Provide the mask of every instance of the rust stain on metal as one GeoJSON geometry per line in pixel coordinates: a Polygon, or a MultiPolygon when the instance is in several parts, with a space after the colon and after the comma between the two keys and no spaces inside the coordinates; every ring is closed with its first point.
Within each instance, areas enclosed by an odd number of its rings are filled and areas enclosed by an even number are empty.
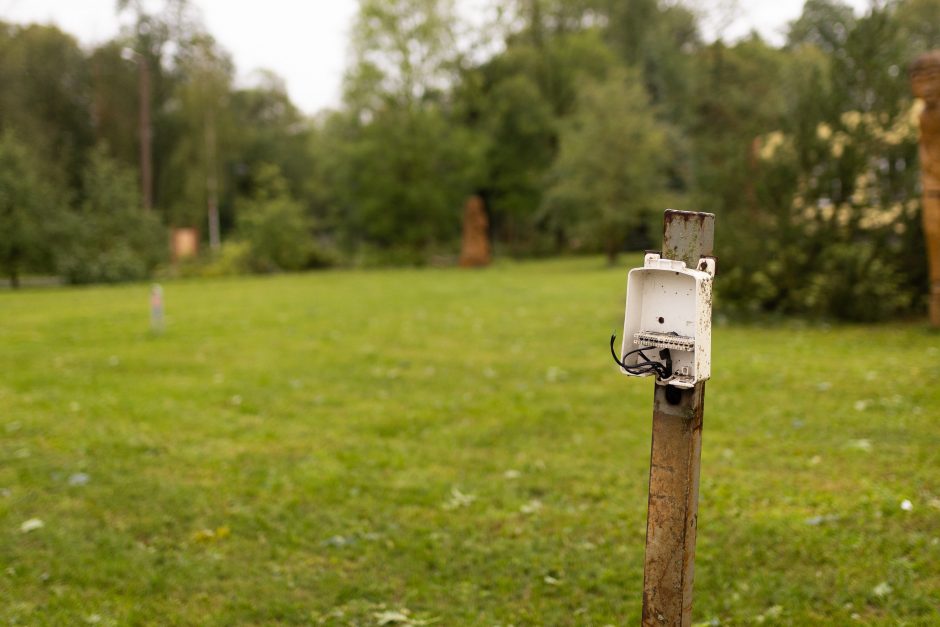
{"type": "Polygon", "coordinates": [[[665,258],[684,260],[688,267],[696,267],[701,256],[711,256],[713,249],[714,214],[699,212],[678,211],[669,209],[664,212],[664,231],[662,253],[665,258]]]}
{"type": "Polygon", "coordinates": [[[700,461],[704,383],[696,388],[685,392],[678,405],[670,405],[666,400],[663,386],[656,386],[649,492],[643,619],[643,625],[690,625],[695,540],[697,524],[698,472],[700,461]]]}

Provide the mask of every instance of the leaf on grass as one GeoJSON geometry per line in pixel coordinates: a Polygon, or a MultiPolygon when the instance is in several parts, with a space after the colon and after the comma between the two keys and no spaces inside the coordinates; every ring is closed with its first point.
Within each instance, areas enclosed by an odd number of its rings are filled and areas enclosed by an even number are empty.
{"type": "Polygon", "coordinates": [[[198,530],[192,534],[191,539],[196,542],[213,542],[225,539],[230,535],[231,531],[228,526],[220,526],[214,530],[209,528],[198,530]]]}
{"type": "Polygon", "coordinates": [[[412,624],[411,620],[407,614],[402,611],[384,611],[375,614],[376,622],[377,625],[394,625],[403,624],[408,625],[412,624]]]}
{"type": "Polygon", "coordinates": [[[420,620],[410,616],[409,610],[403,608],[398,611],[384,611],[375,613],[376,625],[382,626],[389,625],[401,625],[407,627],[417,627],[434,623],[437,619],[420,620]]]}
{"type": "Polygon", "coordinates": [[[894,589],[886,582],[881,582],[872,590],[873,594],[878,597],[882,598],[892,593],[894,589]]]}
{"type": "Polygon", "coordinates": [[[353,543],[355,539],[351,538],[348,538],[342,535],[335,535],[323,541],[324,546],[339,547],[343,547],[353,543]]]}
{"type": "Polygon", "coordinates": [[[20,531],[23,533],[29,533],[36,530],[40,529],[44,527],[44,522],[40,519],[36,518],[32,518],[23,522],[20,526],[20,531]]]}
{"type": "Polygon", "coordinates": [[[534,499],[520,506],[520,512],[524,514],[532,514],[536,513],[542,509],[543,505],[541,501],[537,499],[534,499]]]}
{"type": "Polygon", "coordinates": [[[779,605],[774,605],[766,610],[765,612],[755,617],[755,622],[759,623],[763,623],[769,619],[777,619],[782,615],[783,611],[783,607],[779,605]]]}
{"type": "Polygon", "coordinates": [[[870,452],[873,448],[871,440],[862,438],[864,439],[858,439],[850,440],[848,443],[849,448],[851,448],[862,451],[866,452],[870,452]]]}
{"type": "Polygon", "coordinates": [[[454,486],[451,490],[451,496],[443,505],[444,510],[452,510],[468,506],[475,501],[477,497],[472,494],[466,494],[462,492],[454,486]]]}
{"type": "Polygon", "coordinates": [[[71,474],[68,480],[68,484],[72,486],[83,486],[88,484],[90,480],[89,474],[82,472],[71,474]]]}

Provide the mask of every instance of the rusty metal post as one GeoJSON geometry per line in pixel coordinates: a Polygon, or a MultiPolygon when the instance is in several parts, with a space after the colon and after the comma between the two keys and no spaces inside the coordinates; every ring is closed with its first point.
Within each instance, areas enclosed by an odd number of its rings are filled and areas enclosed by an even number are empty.
{"type": "MultiPolygon", "coordinates": [[[[704,382],[700,382],[692,389],[683,390],[655,384],[646,546],[644,572],[642,622],[643,626],[687,626],[691,624],[692,595],[697,518],[702,427],[704,403],[704,382]]],[[[714,214],[667,210],[664,217],[663,257],[685,261],[688,267],[696,267],[701,257],[713,255],[714,214]]]]}

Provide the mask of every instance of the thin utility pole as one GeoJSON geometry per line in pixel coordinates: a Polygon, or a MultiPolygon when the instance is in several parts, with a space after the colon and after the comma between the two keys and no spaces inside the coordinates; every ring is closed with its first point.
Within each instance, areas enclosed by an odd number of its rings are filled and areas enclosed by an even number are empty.
{"type": "MultiPolygon", "coordinates": [[[[642,619],[643,627],[656,626],[685,627],[691,625],[691,616],[702,432],[705,383],[700,381],[691,390],[655,384],[647,529],[644,572],[642,619]]],[[[687,268],[697,268],[701,257],[713,255],[714,214],[667,210],[664,217],[663,258],[685,261],[687,268]]]]}
{"type": "Polygon", "coordinates": [[[152,210],[153,204],[152,146],[151,109],[151,80],[149,64],[145,54],[137,51],[139,102],[139,110],[138,129],[140,145],[141,190],[143,207],[147,211],[152,210]]]}
{"type": "Polygon", "coordinates": [[[218,180],[216,170],[216,142],[215,121],[213,113],[212,104],[210,104],[206,113],[205,126],[207,207],[210,247],[214,252],[220,248],[220,227],[218,207],[218,180]]]}

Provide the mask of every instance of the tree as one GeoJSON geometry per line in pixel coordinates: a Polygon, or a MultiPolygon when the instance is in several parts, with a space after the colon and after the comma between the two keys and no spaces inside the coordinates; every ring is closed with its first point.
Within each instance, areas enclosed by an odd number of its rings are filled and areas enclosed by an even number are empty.
{"type": "Polygon", "coordinates": [[[240,200],[237,204],[238,233],[250,246],[250,264],[255,271],[265,272],[284,270],[298,270],[304,268],[307,262],[311,236],[309,225],[302,206],[291,197],[286,181],[276,165],[262,164],[258,169],[254,183],[254,192],[250,198],[240,200]]]}
{"type": "Polygon", "coordinates": [[[568,25],[561,34],[549,38],[543,30],[555,20],[548,20],[541,11],[547,8],[537,3],[531,6],[530,24],[507,42],[507,49],[476,70],[464,73],[464,85],[458,94],[467,124],[486,139],[483,151],[483,179],[480,186],[490,212],[492,232],[513,252],[530,252],[540,247],[553,248],[554,241],[546,241],[544,226],[538,222],[538,210],[542,200],[544,177],[557,153],[559,122],[574,109],[580,85],[586,80],[603,78],[610,69],[617,66],[616,58],[596,30],[576,30],[573,18],[557,18],[568,25]]]}
{"type": "Polygon", "coordinates": [[[476,143],[466,131],[454,124],[453,107],[445,90],[456,77],[452,60],[454,53],[454,17],[452,0],[362,0],[353,36],[356,63],[345,80],[347,112],[334,120],[334,129],[341,129],[340,160],[330,159],[333,178],[342,182],[333,200],[341,207],[333,214],[342,216],[347,243],[406,251],[408,259],[419,260],[438,246],[456,239],[459,229],[459,209],[465,197],[474,190],[473,179],[478,157],[476,143]]]}
{"type": "Polygon", "coordinates": [[[474,169],[479,160],[473,140],[463,129],[453,126],[439,109],[429,107],[420,109],[389,108],[379,112],[367,125],[352,124],[350,142],[344,146],[337,174],[343,186],[337,190],[341,204],[345,207],[343,218],[347,240],[405,254],[403,258],[415,261],[456,239],[459,233],[459,210],[464,198],[473,191],[474,169]]]}
{"type": "Polygon", "coordinates": [[[0,268],[8,276],[12,287],[18,287],[21,274],[26,269],[47,268],[54,250],[55,230],[57,226],[58,194],[41,171],[35,155],[10,131],[5,131],[0,134],[0,268]]]}
{"type": "Polygon", "coordinates": [[[550,173],[550,181],[543,208],[550,221],[563,231],[570,242],[582,241],[585,247],[603,250],[612,264],[631,232],[641,229],[664,189],[662,174],[666,154],[665,131],[654,115],[637,72],[615,72],[605,81],[586,84],[580,95],[576,111],[562,126],[560,151],[550,173]]]}
{"type": "Polygon", "coordinates": [[[447,88],[453,76],[456,38],[454,33],[456,20],[453,0],[360,0],[359,11],[352,33],[352,45],[355,59],[353,68],[346,78],[346,102],[362,110],[374,110],[384,101],[391,99],[403,105],[415,103],[447,88]]]}
{"type": "Polygon", "coordinates": [[[89,153],[88,163],[83,172],[83,200],[77,210],[69,215],[65,223],[68,227],[68,243],[61,246],[57,256],[57,264],[60,272],[70,283],[115,282],[145,279],[166,255],[167,235],[158,218],[143,208],[132,170],[111,158],[102,145],[89,153]]]}
{"type": "Polygon", "coordinates": [[[940,47],[940,0],[902,0],[897,3],[895,13],[901,29],[904,34],[903,39],[908,45],[907,57],[913,58],[920,54],[940,47]]]}
{"type": "Polygon", "coordinates": [[[90,97],[88,64],[80,47],[73,37],[52,26],[9,26],[0,22],[0,130],[13,129],[21,140],[28,138],[34,157],[41,161],[44,174],[55,178],[57,186],[78,186],[84,152],[94,144],[88,105],[90,97]]]}
{"type": "Polygon", "coordinates": [[[137,67],[137,135],[139,150],[141,190],[143,207],[149,211],[154,205],[154,138],[161,135],[166,121],[159,110],[160,105],[166,102],[172,89],[172,81],[168,80],[165,70],[164,57],[168,44],[173,43],[180,45],[200,29],[188,0],[165,0],[161,11],[151,12],[144,0],[117,0],[117,14],[129,13],[134,21],[124,34],[126,48],[137,67]],[[156,104],[157,114],[152,114],[156,104]]]}
{"type": "Polygon", "coordinates": [[[277,165],[287,182],[292,195],[308,203],[311,195],[309,187],[314,167],[311,145],[314,126],[291,101],[281,78],[271,72],[259,72],[259,81],[253,86],[235,91],[230,98],[230,110],[233,127],[239,129],[232,142],[234,173],[234,180],[230,192],[243,196],[251,196],[258,169],[263,163],[277,165]]]}
{"type": "Polygon", "coordinates": [[[187,41],[178,53],[177,63],[181,77],[177,85],[175,101],[178,106],[178,120],[183,131],[175,145],[168,171],[182,183],[179,190],[173,219],[184,224],[198,224],[197,206],[205,206],[210,245],[215,251],[221,243],[221,227],[219,201],[225,181],[223,168],[224,156],[233,142],[229,103],[234,67],[228,55],[218,47],[213,38],[206,34],[197,34],[187,41]]]}
{"type": "Polygon", "coordinates": [[[729,47],[718,41],[700,51],[697,57],[697,92],[695,100],[695,117],[688,130],[692,145],[691,175],[694,203],[700,210],[719,213],[745,209],[757,211],[752,188],[754,177],[754,140],[768,129],[779,128],[785,115],[789,95],[787,80],[794,57],[767,44],[755,36],[729,47]]]}
{"type": "Polygon", "coordinates": [[[793,47],[803,45],[814,45],[827,54],[833,54],[843,47],[855,23],[855,15],[851,6],[839,0],[807,0],[804,5],[800,17],[789,23],[787,35],[787,45],[793,47]]]}
{"type": "Polygon", "coordinates": [[[138,69],[132,59],[128,59],[127,49],[122,41],[116,40],[105,43],[91,51],[89,59],[92,87],[91,111],[96,142],[107,145],[114,159],[129,167],[138,168],[140,163],[138,99],[138,69]]]}
{"type": "Polygon", "coordinates": [[[760,133],[754,142],[755,167],[750,168],[753,209],[725,216],[726,225],[740,235],[723,248],[722,298],[753,310],[816,314],[856,320],[880,320],[911,308],[925,281],[920,238],[916,172],[917,135],[907,81],[903,71],[906,41],[891,7],[876,7],[850,23],[850,30],[826,53],[815,42],[789,50],[793,73],[780,102],[784,108],[774,131],[760,133]]]}

